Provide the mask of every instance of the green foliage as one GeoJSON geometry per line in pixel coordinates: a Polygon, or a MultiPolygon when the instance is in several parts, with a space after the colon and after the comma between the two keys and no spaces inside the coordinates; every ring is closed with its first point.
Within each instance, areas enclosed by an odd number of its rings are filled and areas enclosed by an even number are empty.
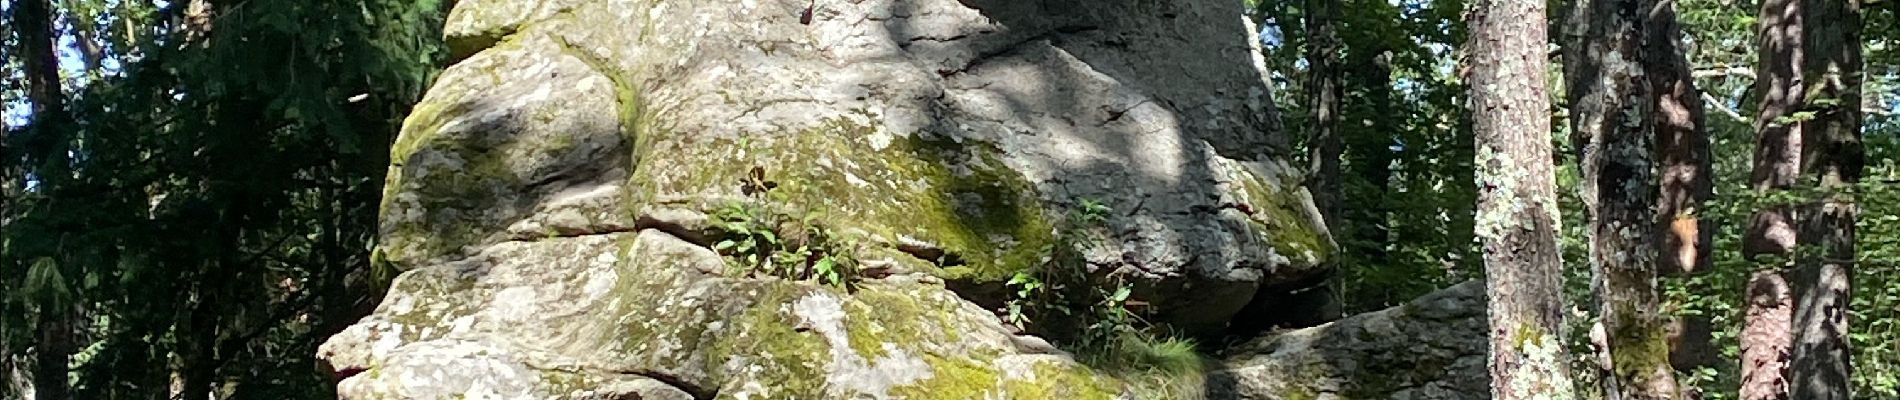
{"type": "MultiPolygon", "coordinates": [[[[1341,248],[1337,286],[1347,312],[1373,311],[1455,281],[1478,276],[1469,207],[1476,200],[1471,171],[1472,150],[1456,64],[1464,27],[1459,17],[1464,2],[1419,0],[1391,2],[1347,0],[1337,17],[1347,71],[1340,129],[1347,143],[1342,159],[1345,200],[1343,220],[1328,223],[1341,248]],[[1371,53],[1393,51],[1390,82],[1368,73],[1371,53]],[[1391,90],[1394,104],[1380,107],[1376,95],[1391,90]]],[[[1764,207],[1802,205],[1830,196],[1849,196],[1860,204],[1859,249],[1851,314],[1855,389],[1859,398],[1900,398],[1900,349],[1890,345],[1899,341],[1900,300],[1900,216],[1900,180],[1891,161],[1900,155],[1900,127],[1890,115],[1900,101],[1900,45],[1895,42],[1900,26],[1893,7],[1864,7],[1863,46],[1867,63],[1863,93],[1869,109],[1863,128],[1870,163],[1861,186],[1832,193],[1809,187],[1758,194],[1747,184],[1753,147],[1754,81],[1757,3],[1716,0],[1676,1],[1688,59],[1697,72],[1696,84],[1707,96],[1717,198],[1696,213],[1716,226],[1713,273],[1662,280],[1668,312],[1711,318],[1720,359],[1737,360],[1742,286],[1754,264],[1740,257],[1741,231],[1753,211],[1764,207]]],[[[1248,0],[1251,17],[1261,23],[1268,65],[1289,134],[1305,138],[1308,122],[1302,0],[1248,0]]],[[[1587,265],[1588,240],[1573,153],[1559,151],[1561,242],[1566,265],[1587,265]]],[[[1712,399],[1733,398],[1739,378],[1735,363],[1719,362],[1716,366],[1683,373],[1681,381],[1712,399]]],[[[1595,316],[1586,306],[1569,309],[1568,337],[1582,372],[1595,368],[1586,336],[1595,316]]],[[[1566,268],[1566,292],[1571,304],[1588,304],[1591,295],[1587,268],[1566,268]]],[[[1776,122],[1797,123],[1842,102],[1821,98],[1799,113],[1776,122]]],[[[1552,132],[1558,149],[1573,149],[1566,132],[1552,132]]],[[[1580,376],[1581,387],[1596,387],[1593,376],[1580,376]]],[[[1801,249],[1796,257],[1811,257],[1815,249],[1801,249]]],[[[1566,2],[1553,1],[1555,11],[1566,2]]]]}
{"type": "MultiPolygon", "coordinates": [[[[1328,228],[1341,249],[1331,261],[1342,268],[1333,283],[1345,312],[1356,313],[1385,308],[1463,280],[1478,277],[1481,271],[1469,264],[1477,257],[1472,225],[1476,194],[1472,164],[1475,150],[1462,102],[1464,88],[1456,75],[1455,50],[1463,40],[1462,0],[1349,0],[1340,5],[1336,23],[1342,44],[1340,57],[1346,66],[1339,131],[1345,144],[1341,163],[1344,200],[1340,221],[1328,221],[1328,228]]],[[[1251,13],[1263,26],[1268,64],[1282,111],[1281,117],[1295,139],[1309,137],[1310,111],[1307,104],[1304,28],[1304,0],[1262,0],[1252,2],[1251,13]]]]}
{"type": "Polygon", "coordinates": [[[1099,201],[1091,199],[1082,199],[1080,202],[1080,210],[1078,211],[1077,218],[1080,223],[1095,225],[1102,224],[1106,222],[1111,210],[1108,206],[1099,201]]]}
{"type": "Polygon", "coordinates": [[[738,270],[732,273],[750,276],[764,275],[797,280],[812,279],[827,285],[846,287],[857,277],[856,250],[858,246],[851,240],[841,237],[831,230],[815,223],[818,214],[809,214],[793,223],[780,215],[759,210],[744,203],[734,202],[718,208],[712,215],[716,228],[722,231],[722,237],[712,248],[731,258],[738,270]],[[781,230],[791,230],[791,235],[781,235],[781,230]]]}
{"type": "Polygon", "coordinates": [[[1020,329],[1025,329],[1030,321],[1026,310],[1037,308],[1052,310],[1065,315],[1069,314],[1070,310],[1063,304],[1056,303],[1052,304],[1040,303],[1046,292],[1045,288],[1046,284],[1039,275],[1029,271],[1019,271],[1005,284],[1011,288],[1014,295],[1006,304],[1006,321],[1020,329]]]}
{"type": "Polygon", "coordinates": [[[73,294],[61,272],[58,263],[49,257],[41,257],[32,264],[27,271],[25,284],[21,293],[27,298],[43,304],[59,305],[63,307],[70,307],[73,303],[73,294]]]}
{"type": "Polygon", "coordinates": [[[1095,276],[1078,252],[1097,238],[1112,210],[1099,200],[1082,199],[1061,227],[1051,261],[1037,268],[1017,273],[1005,283],[1013,296],[1005,303],[1005,320],[1018,328],[1054,338],[1066,349],[1073,351],[1081,362],[1131,383],[1139,398],[1199,398],[1208,362],[1190,340],[1172,336],[1146,321],[1131,310],[1136,304],[1134,287],[1119,276],[1095,276]]]}
{"type": "Polygon", "coordinates": [[[45,124],[33,115],[14,114],[22,85],[0,85],[0,101],[6,102],[9,147],[0,162],[5,211],[0,216],[0,298],[0,354],[23,354],[36,340],[31,316],[45,314],[23,294],[27,289],[61,296],[75,343],[71,374],[75,398],[334,398],[329,379],[313,359],[320,341],[367,312],[392,274],[373,271],[366,253],[376,233],[375,208],[386,169],[389,138],[436,71],[443,4],[433,0],[265,0],[208,3],[215,22],[204,32],[188,32],[182,18],[190,1],[142,2],[76,0],[52,2],[63,20],[54,33],[62,43],[89,44],[100,62],[69,62],[64,86],[71,123],[45,124]],[[35,146],[11,146],[27,139],[35,146]]]}
{"type": "Polygon", "coordinates": [[[1085,343],[1099,342],[1113,336],[1102,331],[1128,325],[1129,319],[1124,304],[1133,289],[1125,285],[1115,285],[1115,292],[1106,292],[1090,274],[1079,251],[1093,239],[1091,230],[1101,227],[1110,211],[1109,207],[1097,200],[1085,199],[1079,202],[1077,210],[1069,214],[1066,224],[1060,228],[1056,242],[1049,251],[1055,255],[1049,263],[1017,273],[1004,283],[1014,295],[1006,304],[1006,320],[1022,329],[1036,329],[1038,324],[1059,323],[1066,324],[1077,323],[1088,330],[1072,339],[1085,343]]]}

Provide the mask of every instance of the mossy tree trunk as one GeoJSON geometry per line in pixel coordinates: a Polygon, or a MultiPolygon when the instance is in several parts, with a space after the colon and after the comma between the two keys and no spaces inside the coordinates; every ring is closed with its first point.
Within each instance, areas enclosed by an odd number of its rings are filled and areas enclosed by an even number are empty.
{"type": "Polygon", "coordinates": [[[1477,145],[1476,170],[1479,189],[1475,229],[1481,243],[1487,281],[1490,368],[1493,398],[1501,400],[1528,399],[1572,399],[1575,393],[1562,338],[1563,301],[1561,294],[1561,262],[1556,234],[1558,222],[1550,138],[1550,115],[1546,84],[1546,9],[1544,0],[1484,0],[1473,3],[1468,15],[1471,34],[1467,46],[1475,141],[1477,145]]]}
{"type": "Polygon", "coordinates": [[[1565,77],[1574,133],[1584,138],[1582,159],[1586,205],[1590,220],[1592,282],[1603,334],[1598,342],[1604,374],[1603,391],[1607,399],[1677,399],[1681,395],[1668,359],[1668,336],[1657,290],[1655,204],[1657,192],[1652,179],[1654,114],[1651,101],[1655,93],[1645,70],[1650,64],[1644,46],[1647,0],[1579,0],[1572,5],[1565,43],[1565,77]]]}
{"type": "Polygon", "coordinates": [[[1803,159],[1808,181],[1818,185],[1822,196],[1801,208],[1802,227],[1798,242],[1803,249],[1794,280],[1795,307],[1791,359],[1792,399],[1843,400],[1850,398],[1850,371],[1847,315],[1851,296],[1851,271],[1856,255],[1855,227],[1857,208],[1851,196],[1844,192],[1859,181],[1865,160],[1860,135],[1861,115],[1861,53],[1859,0],[1808,0],[1803,10],[1808,21],[1815,21],[1804,30],[1804,112],[1813,112],[1813,118],[1803,123],[1803,159]]]}
{"type": "MultiPolygon", "coordinates": [[[[1791,211],[1786,206],[1770,205],[1756,210],[1744,235],[1743,251],[1745,258],[1752,260],[1754,270],[1747,285],[1741,346],[1742,358],[1741,399],[1746,400],[1786,399],[1788,346],[1791,342],[1791,319],[1792,301],[1784,274],[1796,246],[1796,232],[1791,211]]],[[[1802,94],[1797,86],[1802,68],[1803,50],[1801,46],[1803,24],[1802,0],[1765,0],[1761,4],[1758,20],[1759,59],[1755,92],[1761,95],[1756,125],[1757,139],[1750,180],[1757,194],[1768,195],[1792,189],[1798,180],[1802,153],[1801,123],[1791,118],[1801,103],[1802,94]]]]}

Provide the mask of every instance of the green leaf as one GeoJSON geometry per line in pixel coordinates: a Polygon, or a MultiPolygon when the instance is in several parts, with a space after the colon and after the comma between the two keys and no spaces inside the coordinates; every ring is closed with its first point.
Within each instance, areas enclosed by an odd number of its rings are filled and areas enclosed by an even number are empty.
{"type": "Polygon", "coordinates": [[[29,297],[41,301],[47,301],[56,306],[62,307],[72,304],[72,293],[68,286],[58,263],[50,257],[40,257],[29,268],[23,292],[29,297]]]}
{"type": "Polygon", "coordinates": [[[1020,285],[1026,283],[1034,278],[1025,271],[1019,271],[1006,282],[1006,285],[1020,285]]]}

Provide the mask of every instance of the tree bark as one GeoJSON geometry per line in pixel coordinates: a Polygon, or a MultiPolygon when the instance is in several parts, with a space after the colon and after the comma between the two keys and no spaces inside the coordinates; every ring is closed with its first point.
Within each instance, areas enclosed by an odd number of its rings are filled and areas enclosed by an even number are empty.
{"type": "MultiPolygon", "coordinates": [[[[63,158],[63,146],[58,145],[66,116],[64,95],[59,76],[51,5],[45,0],[22,0],[14,3],[12,20],[23,55],[23,62],[27,80],[27,92],[31,107],[35,140],[52,145],[44,156],[63,158]]],[[[65,311],[69,305],[44,300],[39,305],[39,316],[36,328],[35,398],[43,400],[71,399],[70,386],[67,376],[69,358],[72,351],[71,332],[65,311]]],[[[54,160],[44,163],[55,168],[41,171],[46,184],[51,184],[64,174],[64,160],[54,160]]]]}
{"type": "Polygon", "coordinates": [[[1657,289],[1655,214],[1653,210],[1657,196],[1652,177],[1654,127],[1652,99],[1656,92],[1645,71],[1649,63],[1644,47],[1647,0],[1580,0],[1573,4],[1564,47],[1567,85],[1573,132],[1583,137],[1582,168],[1590,225],[1592,281],[1603,335],[1598,342],[1603,373],[1602,386],[1606,399],[1678,399],[1681,395],[1668,359],[1668,332],[1657,289]]]}
{"type": "Polygon", "coordinates": [[[1546,85],[1546,13],[1544,0],[1483,0],[1473,3],[1468,15],[1471,34],[1467,44],[1476,158],[1478,197],[1475,230],[1482,246],[1487,283],[1490,360],[1493,399],[1572,399],[1576,392],[1567,364],[1569,356],[1563,345],[1563,302],[1561,294],[1561,263],[1556,234],[1558,224],[1550,136],[1550,113],[1546,85]]]}
{"type": "Polygon", "coordinates": [[[1673,0],[1661,0],[1650,3],[1645,24],[1644,50],[1646,70],[1655,93],[1652,99],[1652,116],[1661,164],[1661,190],[1657,205],[1659,229],[1667,233],[1660,236],[1663,256],[1659,258],[1658,271],[1667,274],[1684,275],[1707,271],[1711,265],[1712,223],[1700,218],[1702,207],[1713,195],[1710,140],[1706,130],[1706,113],[1698,90],[1694,85],[1692,68],[1680,47],[1680,31],[1673,0]]]}
{"type": "Polygon", "coordinates": [[[56,36],[52,24],[52,9],[47,0],[23,0],[15,2],[12,20],[22,52],[22,60],[27,81],[28,100],[32,103],[31,111],[35,123],[64,117],[64,96],[59,75],[55,43],[56,36]]]}
{"type": "Polygon", "coordinates": [[[1339,217],[1342,192],[1340,157],[1343,151],[1343,144],[1338,128],[1341,99],[1341,73],[1337,60],[1340,44],[1336,31],[1334,18],[1337,0],[1306,0],[1306,27],[1309,39],[1306,58],[1308,63],[1308,89],[1312,122],[1309,144],[1310,168],[1309,188],[1324,222],[1336,230],[1343,227],[1339,217]]]}
{"type": "MultiPolygon", "coordinates": [[[[1389,265],[1387,246],[1392,241],[1389,227],[1387,198],[1391,184],[1394,137],[1398,129],[1394,121],[1398,116],[1387,115],[1393,111],[1391,51],[1384,48],[1374,48],[1357,52],[1350,65],[1357,66],[1355,79],[1363,97],[1356,105],[1356,114],[1364,118],[1348,147],[1355,174],[1367,182],[1373,192],[1353,201],[1343,201],[1354,216],[1348,218],[1352,236],[1360,247],[1356,251],[1368,265],[1379,266],[1389,265]]],[[[1405,299],[1390,299],[1397,302],[1405,299]]]]}
{"type": "MultiPolygon", "coordinates": [[[[1753,215],[1744,236],[1743,253],[1754,265],[1747,291],[1741,342],[1743,382],[1740,389],[1742,400],[1774,400],[1787,398],[1789,345],[1792,341],[1792,301],[1784,272],[1792,259],[1797,234],[1790,208],[1783,206],[1765,206],[1753,215]]],[[[1756,123],[1757,139],[1750,181],[1757,194],[1768,195],[1793,188],[1798,180],[1802,153],[1801,123],[1790,118],[1802,102],[1800,87],[1803,53],[1801,44],[1804,19],[1801,0],[1763,0],[1758,18],[1759,61],[1755,91],[1762,96],[1756,123]]]]}
{"type": "Polygon", "coordinates": [[[1795,277],[1794,341],[1790,352],[1793,399],[1842,400],[1849,399],[1851,372],[1847,317],[1851,296],[1851,276],[1856,254],[1856,205],[1850,195],[1842,193],[1860,180],[1865,158],[1860,136],[1862,63],[1860,33],[1861,18],[1859,0],[1809,0],[1804,9],[1806,20],[1820,22],[1804,29],[1804,112],[1812,112],[1815,117],[1803,124],[1803,164],[1823,196],[1802,210],[1803,226],[1797,241],[1804,247],[1819,250],[1814,256],[1800,256],[1795,277]]]}
{"type": "MultiPolygon", "coordinates": [[[[1674,0],[1660,0],[1652,3],[1647,11],[1644,33],[1645,68],[1654,91],[1651,108],[1660,163],[1660,194],[1656,206],[1660,252],[1657,269],[1660,274],[1685,277],[1711,270],[1714,226],[1712,221],[1700,218],[1704,206],[1713,196],[1710,140],[1700,91],[1694,85],[1692,69],[1680,45],[1680,32],[1674,0]]],[[[1678,371],[1688,372],[1716,363],[1716,350],[1712,343],[1713,324],[1706,315],[1677,316],[1669,360],[1678,371]]]]}
{"type": "Polygon", "coordinates": [[[79,53],[87,74],[98,74],[103,73],[102,68],[105,50],[97,32],[99,27],[86,15],[81,15],[69,9],[68,22],[73,28],[73,35],[74,47],[79,53]]]}

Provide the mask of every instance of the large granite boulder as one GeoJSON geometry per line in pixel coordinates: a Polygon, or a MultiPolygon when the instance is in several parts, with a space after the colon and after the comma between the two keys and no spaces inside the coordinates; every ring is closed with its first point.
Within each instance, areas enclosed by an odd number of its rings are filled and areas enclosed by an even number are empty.
{"type": "Polygon", "coordinates": [[[345,398],[1129,398],[1128,386],[998,322],[993,312],[1009,296],[1004,281],[1071,253],[1091,275],[1128,283],[1149,319],[1191,334],[1217,334],[1236,319],[1258,322],[1291,311],[1267,303],[1322,280],[1333,244],[1283,155],[1287,152],[1250,27],[1235,0],[824,0],[464,0],[457,3],[445,31],[456,60],[411,114],[392,151],[375,264],[402,273],[374,314],[326,342],[321,356],[341,374],[345,398]],[[749,270],[730,249],[733,209],[794,222],[760,227],[795,245],[818,242],[806,234],[819,232],[860,270],[842,283],[749,270]],[[1090,240],[1069,240],[1070,229],[1091,230],[1090,240]]]}
{"type": "Polygon", "coordinates": [[[1209,398],[1260,400],[1350,400],[1373,399],[1417,400],[1478,400],[1490,398],[1487,359],[1485,288],[1481,281],[1472,281],[1435,292],[1398,307],[1354,316],[1315,327],[1272,333],[1229,349],[1220,369],[1208,378],[1209,398]]]}
{"type": "Polygon", "coordinates": [[[458,2],[446,31],[462,59],[446,71],[409,119],[394,150],[384,206],[381,259],[404,270],[469,256],[493,244],[532,237],[630,231],[642,221],[685,226],[719,205],[747,198],[752,178],[773,184],[768,201],[790,215],[816,215],[821,223],[929,263],[923,271],[950,281],[975,300],[994,302],[999,283],[1048,259],[1068,215],[1090,203],[1107,207],[1106,238],[1082,243],[1087,264],[1135,283],[1138,297],[1163,321],[1191,331],[1218,330],[1262,289],[1291,290],[1329,272],[1323,262],[1334,247],[1285,160],[1281,133],[1246,20],[1237,1],[1115,1],[925,0],[819,1],[804,24],[807,2],[789,0],[728,2],[483,0],[458,2]]]}

